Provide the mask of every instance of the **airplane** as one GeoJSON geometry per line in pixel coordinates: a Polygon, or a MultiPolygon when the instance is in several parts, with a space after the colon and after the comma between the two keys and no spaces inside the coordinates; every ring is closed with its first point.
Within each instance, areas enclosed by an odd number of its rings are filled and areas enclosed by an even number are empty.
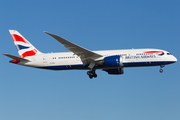
{"type": "Polygon", "coordinates": [[[2,54],[4,55],[13,59],[14,60],[8,61],[11,63],[31,67],[44,69],[55,70],[88,70],[87,73],[90,79],[98,77],[97,76],[96,71],[97,69],[101,69],[109,74],[113,75],[117,75],[124,74],[124,68],[128,67],[132,67],[155,66],[160,66],[160,71],[162,74],[163,70],[162,68],[169,64],[175,63],[178,60],[172,54],[167,51],[159,49],[136,49],[114,50],[91,51],[87,49],[73,43],[59,36],[46,32],[45,33],[51,36],[61,43],[67,49],[71,51],[71,52],[48,53],[43,53],[41,52],[37,49],[26,39],[17,31],[15,30],[9,30],[15,45],[17,48],[20,57],[8,54],[2,54]]]}

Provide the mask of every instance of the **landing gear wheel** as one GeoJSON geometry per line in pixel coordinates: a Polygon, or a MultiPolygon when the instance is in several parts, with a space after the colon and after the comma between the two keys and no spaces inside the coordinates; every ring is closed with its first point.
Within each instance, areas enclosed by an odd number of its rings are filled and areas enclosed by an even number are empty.
{"type": "Polygon", "coordinates": [[[97,74],[94,74],[95,79],[97,76],[97,74]]]}
{"type": "Polygon", "coordinates": [[[163,69],[162,68],[166,66],[164,65],[160,65],[160,73],[164,72],[163,71],[163,69]]]}
{"type": "Polygon", "coordinates": [[[164,72],[163,71],[163,69],[160,69],[160,73],[164,72]]]}
{"type": "Polygon", "coordinates": [[[96,75],[95,70],[91,71],[87,71],[87,74],[91,80],[94,76],[95,79],[97,77],[97,73],[96,75]]]}
{"type": "Polygon", "coordinates": [[[89,75],[90,76],[92,72],[91,71],[87,71],[87,75],[89,75]]]}
{"type": "Polygon", "coordinates": [[[93,77],[93,75],[89,75],[89,78],[92,79],[93,77]]]}

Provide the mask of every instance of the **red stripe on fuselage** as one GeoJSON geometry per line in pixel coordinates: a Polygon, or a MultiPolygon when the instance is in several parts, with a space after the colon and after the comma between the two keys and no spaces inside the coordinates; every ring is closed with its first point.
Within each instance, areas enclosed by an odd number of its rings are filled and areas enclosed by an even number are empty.
{"type": "Polygon", "coordinates": [[[28,51],[23,53],[20,57],[25,58],[26,57],[35,55],[37,52],[37,50],[35,48],[34,50],[28,51]]]}
{"type": "Polygon", "coordinates": [[[143,52],[146,53],[165,53],[162,51],[145,51],[147,52],[143,52]]]}
{"type": "Polygon", "coordinates": [[[24,43],[29,44],[29,42],[25,40],[25,39],[20,36],[15,34],[11,34],[12,37],[14,42],[19,41],[23,42],[24,43]]]}

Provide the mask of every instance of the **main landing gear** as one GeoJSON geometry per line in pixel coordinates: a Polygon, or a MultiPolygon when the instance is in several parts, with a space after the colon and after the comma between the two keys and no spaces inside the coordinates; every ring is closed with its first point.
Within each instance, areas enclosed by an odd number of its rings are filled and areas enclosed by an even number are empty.
{"type": "Polygon", "coordinates": [[[159,70],[161,74],[163,71],[163,69],[162,68],[166,66],[164,65],[160,65],[160,70],[159,70]]]}
{"type": "Polygon", "coordinates": [[[97,77],[97,73],[96,75],[95,70],[91,70],[93,71],[89,71],[88,70],[87,75],[89,75],[89,77],[91,80],[94,76],[95,79],[97,77]]]}

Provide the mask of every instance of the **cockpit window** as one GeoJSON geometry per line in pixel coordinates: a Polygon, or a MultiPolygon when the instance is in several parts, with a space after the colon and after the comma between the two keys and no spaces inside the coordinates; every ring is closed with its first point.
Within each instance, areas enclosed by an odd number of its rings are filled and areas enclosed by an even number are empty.
{"type": "Polygon", "coordinates": [[[171,53],[167,53],[167,55],[173,55],[171,53]]]}

